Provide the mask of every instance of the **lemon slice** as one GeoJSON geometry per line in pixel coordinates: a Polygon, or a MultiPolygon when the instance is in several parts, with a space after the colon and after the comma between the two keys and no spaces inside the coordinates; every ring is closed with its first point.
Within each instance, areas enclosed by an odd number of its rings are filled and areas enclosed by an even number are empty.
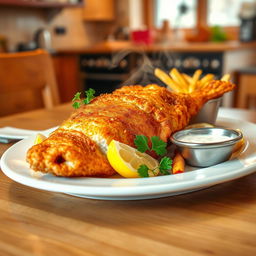
{"type": "Polygon", "coordinates": [[[39,133],[38,133],[34,141],[34,145],[38,144],[44,141],[47,137],[39,133]]]}
{"type": "Polygon", "coordinates": [[[159,162],[158,161],[147,154],[146,153],[142,153],[137,150],[136,149],[125,144],[117,141],[116,140],[112,140],[108,146],[107,155],[109,162],[116,172],[117,172],[122,176],[128,178],[136,178],[140,177],[137,170],[139,166],[143,164],[147,165],[150,170],[149,172],[149,176],[155,176],[157,175],[159,171],[158,166],[159,166],[159,162]]]}

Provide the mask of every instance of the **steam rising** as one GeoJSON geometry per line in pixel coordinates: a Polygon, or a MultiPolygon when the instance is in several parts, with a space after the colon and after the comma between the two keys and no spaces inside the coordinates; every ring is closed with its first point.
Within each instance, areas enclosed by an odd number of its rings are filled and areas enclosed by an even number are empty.
{"type": "Polygon", "coordinates": [[[133,85],[135,84],[146,85],[150,83],[153,83],[154,77],[154,67],[152,63],[148,57],[144,54],[142,54],[139,65],[133,70],[132,71],[129,78],[121,84],[124,85],[133,85]]]}
{"type": "Polygon", "coordinates": [[[118,67],[119,63],[129,57],[131,62],[136,60],[135,67],[130,73],[129,78],[120,84],[120,87],[124,85],[146,85],[151,83],[155,83],[161,86],[167,86],[162,83],[159,79],[155,77],[154,73],[154,69],[158,67],[168,72],[170,70],[170,66],[173,66],[175,56],[172,53],[171,55],[164,52],[158,53],[149,53],[150,59],[143,50],[134,51],[130,50],[126,50],[113,54],[112,58],[112,62],[111,69],[118,67]]]}

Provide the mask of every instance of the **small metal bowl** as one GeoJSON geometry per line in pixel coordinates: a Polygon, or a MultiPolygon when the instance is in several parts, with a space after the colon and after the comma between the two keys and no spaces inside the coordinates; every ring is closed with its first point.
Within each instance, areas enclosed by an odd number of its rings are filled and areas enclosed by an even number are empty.
{"type": "Polygon", "coordinates": [[[179,131],[173,134],[171,138],[172,143],[176,145],[178,149],[181,153],[187,164],[192,166],[199,167],[208,167],[228,160],[232,154],[235,144],[244,137],[241,132],[236,130],[225,128],[195,128],[184,130],[179,131]],[[226,136],[231,138],[225,141],[215,142],[187,142],[181,139],[186,135],[203,135],[222,136],[226,136]]]}
{"type": "Polygon", "coordinates": [[[219,107],[221,103],[222,97],[218,97],[220,98],[213,99],[206,102],[198,113],[198,114],[191,118],[190,123],[188,124],[203,123],[215,124],[218,113],[219,107]]]}

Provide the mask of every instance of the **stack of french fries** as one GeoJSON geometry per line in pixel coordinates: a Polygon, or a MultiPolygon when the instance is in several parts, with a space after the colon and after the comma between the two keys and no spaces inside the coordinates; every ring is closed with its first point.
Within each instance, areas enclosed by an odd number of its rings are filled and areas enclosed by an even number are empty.
{"type": "MultiPolygon", "coordinates": [[[[211,81],[215,79],[213,74],[208,74],[202,77],[201,78],[202,72],[203,71],[199,69],[194,72],[193,76],[190,76],[186,74],[182,73],[179,72],[176,68],[172,68],[168,74],[159,68],[156,68],[154,71],[155,76],[159,78],[162,82],[166,84],[169,88],[170,89],[175,92],[187,93],[191,93],[196,90],[200,88],[202,88],[206,85],[211,81]]],[[[221,79],[223,81],[229,81],[230,77],[230,75],[229,74],[225,74],[221,79]]]]}

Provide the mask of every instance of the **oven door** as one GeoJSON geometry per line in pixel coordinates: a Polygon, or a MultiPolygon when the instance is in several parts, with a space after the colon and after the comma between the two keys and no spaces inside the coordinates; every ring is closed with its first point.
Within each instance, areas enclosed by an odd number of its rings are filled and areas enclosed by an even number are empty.
{"type": "Polygon", "coordinates": [[[97,96],[103,93],[110,93],[114,91],[115,89],[120,88],[124,81],[128,80],[128,75],[126,74],[115,74],[95,73],[82,73],[82,84],[83,90],[87,90],[91,88],[95,90],[95,96],[97,96]]]}

